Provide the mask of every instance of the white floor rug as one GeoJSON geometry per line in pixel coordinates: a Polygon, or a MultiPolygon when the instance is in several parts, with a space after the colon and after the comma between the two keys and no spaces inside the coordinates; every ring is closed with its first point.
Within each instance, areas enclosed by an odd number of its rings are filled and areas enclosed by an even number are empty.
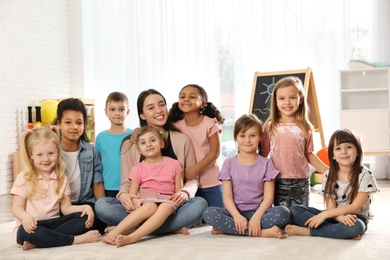
{"type": "Polygon", "coordinates": [[[390,211],[388,207],[375,211],[378,213],[373,221],[369,225],[369,229],[360,241],[352,240],[343,240],[309,237],[286,237],[282,239],[255,238],[220,235],[215,236],[211,235],[209,226],[190,229],[190,236],[185,236],[176,234],[159,237],[149,237],[138,243],[118,248],[101,242],[79,245],[46,249],[36,249],[25,251],[15,243],[11,233],[14,223],[7,223],[0,226],[0,259],[95,259],[187,259],[308,259],[341,259],[345,260],[350,259],[390,259],[390,229],[387,221],[390,211]]]}

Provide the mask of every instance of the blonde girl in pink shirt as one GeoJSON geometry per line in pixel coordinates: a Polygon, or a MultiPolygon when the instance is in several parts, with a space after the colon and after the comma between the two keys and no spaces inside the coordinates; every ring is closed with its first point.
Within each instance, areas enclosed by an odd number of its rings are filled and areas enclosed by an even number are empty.
{"type": "Polygon", "coordinates": [[[12,213],[16,218],[16,226],[14,231],[16,235],[17,243],[21,245],[23,250],[27,250],[39,247],[52,247],[93,242],[99,241],[100,233],[96,230],[90,230],[93,224],[94,214],[92,208],[87,205],[81,205],[75,206],[71,204],[69,183],[65,175],[65,164],[60,157],[60,150],[59,130],[55,127],[50,128],[44,127],[39,127],[32,130],[28,130],[23,134],[22,141],[22,154],[24,169],[16,178],[10,193],[13,197],[12,213]]]}
{"type": "Polygon", "coordinates": [[[164,140],[161,131],[155,127],[151,126],[144,126],[137,131],[136,139],[137,146],[143,157],[143,161],[131,168],[129,179],[131,180],[130,185],[129,194],[131,198],[131,209],[132,213],[128,215],[116,226],[110,227],[106,229],[107,233],[103,242],[120,247],[129,244],[135,243],[145,236],[159,228],[166,220],[181,205],[174,203],[171,199],[172,195],[182,189],[184,177],[182,167],[178,161],[166,156],[162,156],[162,149],[164,146],[164,140]]]}
{"type": "Polygon", "coordinates": [[[309,164],[324,173],[328,168],[313,152],[314,148],[312,135],[313,127],[308,118],[308,109],[305,97],[304,90],[301,80],[296,77],[289,76],[283,78],[277,82],[273,90],[270,109],[271,113],[265,124],[264,133],[262,137],[262,155],[265,157],[270,157],[280,174],[275,183],[275,193],[274,204],[289,207],[292,205],[303,205],[308,206],[309,202],[309,185],[310,169],[309,164]]]}
{"type": "Polygon", "coordinates": [[[175,127],[190,138],[195,151],[197,164],[191,167],[185,169],[186,176],[199,176],[199,187],[196,196],[203,197],[207,202],[209,206],[224,207],[222,197],[222,189],[221,182],[216,178],[220,171],[217,160],[220,152],[220,141],[221,125],[225,121],[219,110],[210,102],[208,102],[208,97],[204,88],[194,84],[183,86],[179,94],[179,102],[174,103],[169,112],[169,117],[175,127]]]}

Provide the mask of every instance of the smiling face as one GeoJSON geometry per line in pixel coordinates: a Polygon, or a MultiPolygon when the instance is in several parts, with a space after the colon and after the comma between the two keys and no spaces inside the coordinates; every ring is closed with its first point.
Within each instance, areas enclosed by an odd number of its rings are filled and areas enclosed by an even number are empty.
{"type": "Polygon", "coordinates": [[[162,96],[161,96],[157,94],[149,94],[145,99],[143,103],[142,111],[143,112],[139,114],[140,118],[146,121],[148,125],[153,125],[159,128],[164,128],[162,127],[166,124],[168,117],[168,110],[165,102],[162,96]]]}
{"type": "Polygon", "coordinates": [[[30,153],[30,156],[33,161],[34,166],[39,173],[44,174],[50,174],[55,166],[56,166],[58,159],[58,153],[56,144],[53,142],[40,142],[35,145],[30,153]]]}
{"type": "Polygon", "coordinates": [[[147,158],[157,158],[161,156],[161,150],[163,147],[164,143],[162,139],[155,135],[155,133],[149,131],[144,134],[140,135],[139,136],[137,142],[141,154],[147,158]]]}
{"type": "Polygon", "coordinates": [[[276,93],[276,97],[277,107],[280,114],[280,120],[283,122],[294,122],[295,120],[296,112],[298,111],[299,107],[302,103],[302,98],[301,100],[300,94],[298,90],[295,86],[291,85],[290,86],[279,88],[276,93]]]}
{"type": "Polygon", "coordinates": [[[348,142],[338,144],[335,142],[333,150],[333,159],[341,166],[343,166],[347,168],[352,168],[355,163],[358,153],[356,146],[352,143],[348,142]]]}
{"type": "Polygon", "coordinates": [[[179,96],[179,100],[178,105],[179,103],[179,109],[184,113],[194,112],[199,113],[202,108],[206,105],[206,103],[202,98],[197,88],[192,86],[188,86],[184,88],[180,92],[179,96]]]}
{"type": "Polygon", "coordinates": [[[259,128],[257,126],[253,126],[251,127],[245,131],[240,131],[236,137],[237,144],[239,149],[240,153],[251,154],[256,153],[261,139],[261,136],[259,128]]]}
{"type": "Polygon", "coordinates": [[[60,129],[61,131],[62,141],[78,142],[80,138],[84,131],[84,124],[83,115],[81,112],[72,110],[67,110],[63,112],[62,120],[58,121],[57,125],[60,129]]]}

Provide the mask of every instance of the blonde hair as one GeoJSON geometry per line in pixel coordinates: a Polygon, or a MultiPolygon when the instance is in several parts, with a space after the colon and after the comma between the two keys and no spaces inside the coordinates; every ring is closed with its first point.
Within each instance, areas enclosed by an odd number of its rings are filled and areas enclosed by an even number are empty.
{"type": "Polygon", "coordinates": [[[49,127],[41,127],[35,128],[31,130],[27,130],[22,137],[22,145],[21,149],[22,153],[22,158],[24,169],[24,178],[26,186],[26,190],[27,198],[30,199],[34,198],[38,199],[40,195],[45,197],[47,193],[47,189],[39,185],[37,181],[38,173],[31,158],[32,152],[35,146],[41,144],[54,143],[57,148],[58,159],[56,164],[54,170],[57,176],[57,184],[55,190],[60,200],[63,196],[63,194],[60,194],[60,189],[65,179],[64,175],[66,166],[64,162],[60,156],[60,151],[61,149],[59,136],[60,134],[58,127],[54,126],[49,127]]]}
{"type": "Polygon", "coordinates": [[[270,131],[275,133],[280,120],[281,116],[280,112],[277,106],[277,91],[280,89],[291,86],[295,86],[298,91],[301,102],[297,111],[296,112],[296,123],[299,128],[308,136],[313,130],[313,126],[309,120],[308,116],[309,110],[305,96],[305,92],[301,80],[297,77],[289,76],[281,79],[277,82],[275,86],[272,94],[271,105],[270,109],[271,113],[265,124],[266,125],[270,124],[270,131]]]}

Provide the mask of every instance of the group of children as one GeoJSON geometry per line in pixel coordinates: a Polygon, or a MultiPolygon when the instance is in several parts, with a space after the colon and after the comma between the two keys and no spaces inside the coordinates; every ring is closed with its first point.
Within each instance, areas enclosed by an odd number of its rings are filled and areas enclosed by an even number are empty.
{"type": "Polygon", "coordinates": [[[236,121],[233,132],[238,151],[236,156],[226,159],[220,169],[218,165],[221,125],[224,121],[220,112],[208,99],[206,91],[198,85],[190,84],[181,89],[178,102],[174,103],[168,114],[165,99],[159,92],[152,90],[142,92],[137,101],[137,106],[141,127],[133,130],[126,127],[124,122],[129,112],[127,96],[115,91],[107,97],[105,112],[111,123],[111,128],[98,134],[95,147],[88,143],[85,135],[86,109],[80,100],[71,98],[61,101],[58,106],[55,126],[30,129],[22,136],[22,147],[24,171],[18,175],[11,190],[13,197],[12,211],[17,219],[16,234],[17,242],[26,250],[36,247],[51,247],[99,241],[101,233],[106,233],[103,242],[118,246],[135,243],[148,234],[158,234],[160,229],[188,234],[187,227],[197,225],[202,220],[212,226],[212,234],[228,234],[245,236],[283,238],[282,228],[288,236],[300,235],[359,239],[366,230],[371,217],[369,208],[372,194],[379,190],[372,173],[362,165],[363,152],[359,138],[348,129],[337,130],[331,137],[328,145],[330,168],[315,155],[312,134],[313,128],[308,119],[308,110],[301,80],[294,77],[285,77],[276,83],[272,96],[270,117],[263,125],[255,115],[245,114],[236,121]],[[326,210],[320,210],[309,206],[310,183],[310,165],[323,172],[323,191],[326,210]],[[193,205],[193,214],[197,216],[188,223],[178,220],[192,213],[184,205],[193,205]],[[176,139],[185,147],[176,148],[176,139]],[[175,137],[179,131],[188,137],[175,137]],[[108,213],[121,212],[113,217],[108,213]],[[192,193],[195,185],[196,194],[192,193]]]}

